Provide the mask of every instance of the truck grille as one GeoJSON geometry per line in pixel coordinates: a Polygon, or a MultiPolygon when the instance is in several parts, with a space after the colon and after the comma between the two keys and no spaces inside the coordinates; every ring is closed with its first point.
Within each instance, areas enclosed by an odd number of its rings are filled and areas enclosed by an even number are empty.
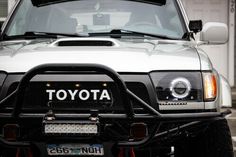
{"type": "MultiPolygon", "coordinates": [[[[89,110],[94,109],[98,110],[102,112],[106,112],[123,111],[123,107],[121,98],[117,88],[114,82],[106,82],[108,83],[100,82],[49,82],[51,83],[45,82],[31,82],[28,87],[25,94],[24,103],[24,110],[46,110],[51,109],[65,111],[78,111],[85,112],[89,110]],[[108,91],[103,93],[102,92],[103,90],[108,91]],[[79,92],[83,91],[82,94],[79,92]],[[108,92],[109,96],[106,95],[108,92]],[[107,99],[110,97],[112,99],[107,99]],[[89,99],[88,97],[89,92],[89,99]]],[[[128,82],[126,84],[129,90],[130,90],[147,103],[150,103],[149,97],[146,86],[142,83],[138,82],[128,82]]],[[[134,108],[138,113],[143,111],[138,102],[134,101],[133,104],[134,108]]],[[[16,89],[17,85],[16,83],[10,86],[8,93],[16,89]]]]}

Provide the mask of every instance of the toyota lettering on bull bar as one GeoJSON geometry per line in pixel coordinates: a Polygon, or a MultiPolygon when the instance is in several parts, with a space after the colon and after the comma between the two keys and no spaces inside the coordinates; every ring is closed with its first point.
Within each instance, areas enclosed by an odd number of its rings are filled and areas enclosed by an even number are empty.
{"type": "Polygon", "coordinates": [[[99,100],[100,101],[108,100],[109,102],[111,99],[111,97],[107,89],[101,89],[103,90],[98,89],[94,89],[88,90],[84,89],[80,90],[68,90],[60,89],[62,90],[49,89],[51,90],[46,90],[47,95],[48,93],[48,98],[51,102],[53,99],[54,98],[59,101],[70,100],[72,101],[79,100],[85,101],[91,99],[95,101],[99,100]]]}

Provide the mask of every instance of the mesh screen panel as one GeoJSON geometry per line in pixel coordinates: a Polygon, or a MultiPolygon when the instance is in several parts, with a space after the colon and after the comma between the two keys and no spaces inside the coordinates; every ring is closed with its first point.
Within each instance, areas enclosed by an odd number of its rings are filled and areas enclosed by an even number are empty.
{"type": "Polygon", "coordinates": [[[8,0],[0,0],[0,17],[6,17],[8,13],[8,0]]]}

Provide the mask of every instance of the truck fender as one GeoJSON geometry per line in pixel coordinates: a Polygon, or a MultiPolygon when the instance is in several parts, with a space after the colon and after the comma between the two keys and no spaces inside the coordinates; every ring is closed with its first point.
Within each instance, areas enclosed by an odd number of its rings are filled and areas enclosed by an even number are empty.
{"type": "Polygon", "coordinates": [[[228,108],[232,107],[232,99],[231,92],[231,88],[227,80],[224,76],[220,75],[219,74],[220,84],[220,107],[224,107],[228,108]]]}

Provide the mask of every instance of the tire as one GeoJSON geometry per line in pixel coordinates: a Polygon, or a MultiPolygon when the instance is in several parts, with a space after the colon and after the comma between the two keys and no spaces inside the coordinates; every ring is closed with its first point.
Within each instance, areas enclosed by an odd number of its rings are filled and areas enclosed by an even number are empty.
{"type": "Polygon", "coordinates": [[[205,131],[204,131],[195,137],[192,137],[186,138],[180,142],[177,143],[175,147],[175,157],[234,157],[232,140],[230,130],[227,122],[226,119],[223,119],[215,121],[208,126],[205,131]]]}

